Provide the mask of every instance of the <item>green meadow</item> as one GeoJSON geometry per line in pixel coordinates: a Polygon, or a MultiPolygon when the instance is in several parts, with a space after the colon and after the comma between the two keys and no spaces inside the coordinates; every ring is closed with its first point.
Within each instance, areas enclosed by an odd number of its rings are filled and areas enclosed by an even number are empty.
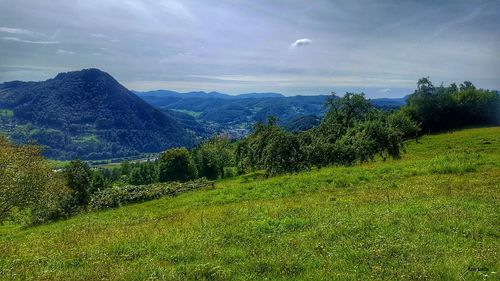
{"type": "Polygon", "coordinates": [[[3,117],[12,118],[13,116],[14,115],[12,110],[6,109],[1,109],[0,107],[0,117],[3,117]]]}
{"type": "Polygon", "coordinates": [[[105,211],[82,214],[67,220],[34,227],[22,227],[15,224],[0,225],[0,280],[325,280],[500,280],[500,259],[500,127],[461,130],[428,136],[407,142],[406,151],[400,160],[380,160],[349,167],[330,167],[265,179],[262,173],[249,174],[216,182],[215,189],[191,191],[179,195],[105,211]]]}

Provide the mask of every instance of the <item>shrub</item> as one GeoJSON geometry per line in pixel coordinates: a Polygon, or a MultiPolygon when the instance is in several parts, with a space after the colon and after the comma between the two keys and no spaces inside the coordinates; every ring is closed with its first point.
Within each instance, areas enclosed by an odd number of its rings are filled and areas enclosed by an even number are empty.
{"type": "Polygon", "coordinates": [[[159,174],[159,182],[176,181],[185,181],[190,180],[196,178],[197,173],[195,165],[189,152],[186,148],[173,148],[175,149],[170,149],[164,152],[160,155],[158,164],[159,174]]]}
{"type": "Polygon", "coordinates": [[[93,195],[90,201],[89,207],[94,210],[102,210],[110,208],[118,207],[122,205],[127,204],[147,201],[160,198],[164,196],[175,195],[175,194],[195,189],[214,186],[211,182],[203,178],[198,180],[182,183],[178,182],[162,183],[157,183],[146,185],[130,185],[118,187],[118,186],[98,191],[93,195]]]}
{"type": "Polygon", "coordinates": [[[0,223],[2,223],[10,217],[16,210],[22,212],[29,214],[31,223],[35,223],[43,221],[47,219],[46,215],[58,208],[58,204],[60,197],[69,192],[59,174],[53,172],[48,163],[41,155],[41,150],[38,146],[28,145],[13,145],[5,138],[0,135],[0,223]]]}

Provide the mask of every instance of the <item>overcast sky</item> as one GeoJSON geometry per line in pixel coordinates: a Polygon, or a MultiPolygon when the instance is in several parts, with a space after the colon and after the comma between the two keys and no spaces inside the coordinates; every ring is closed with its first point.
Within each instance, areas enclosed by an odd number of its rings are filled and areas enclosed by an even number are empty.
{"type": "Polygon", "coordinates": [[[0,81],[19,80],[45,80],[60,72],[96,67],[108,72],[128,88],[135,90],[169,89],[181,91],[203,90],[229,93],[258,92],[280,92],[288,95],[301,94],[327,94],[332,91],[363,90],[371,97],[399,97],[413,90],[418,78],[429,75],[434,84],[469,81],[481,87],[500,89],[500,1],[329,1],[213,0],[188,1],[74,0],[29,1],[25,0],[0,0],[0,81]]]}

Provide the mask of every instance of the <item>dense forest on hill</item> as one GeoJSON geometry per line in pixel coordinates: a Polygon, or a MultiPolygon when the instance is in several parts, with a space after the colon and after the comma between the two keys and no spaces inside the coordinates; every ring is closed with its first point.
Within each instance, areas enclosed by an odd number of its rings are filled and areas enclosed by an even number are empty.
{"type": "MultiPolygon", "coordinates": [[[[149,92],[137,92],[138,96],[158,109],[165,111],[171,110],[190,115],[216,132],[221,132],[237,138],[247,135],[255,122],[265,122],[269,116],[277,117],[277,124],[293,131],[303,130],[304,126],[310,129],[311,125],[304,122],[314,121],[312,117],[321,118],[327,111],[325,104],[329,96],[325,95],[311,96],[294,96],[286,97],[281,95],[269,93],[260,94],[256,93],[233,96],[217,93],[206,93],[202,92],[180,93],[169,91],[153,91],[149,92]]],[[[369,100],[375,107],[386,110],[393,110],[405,105],[405,98],[398,99],[375,99],[369,100]]]]}
{"type": "Polygon", "coordinates": [[[59,74],[55,78],[42,82],[9,82],[0,84],[0,108],[11,114],[4,114],[0,120],[1,130],[9,135],[13,141],[20,143],[35,141],[44,147],[44,154],[50,158],[71,159],[78,157],[85,159],[99,159],[120,157],[160,151],[173,146],[193,146],[197,135],[207,133],[193,120],[177,118],[175,112],[170,115],[158,111],[121,85],[108,74],[96,69],[88,69],[80,71],[59,74]]]}

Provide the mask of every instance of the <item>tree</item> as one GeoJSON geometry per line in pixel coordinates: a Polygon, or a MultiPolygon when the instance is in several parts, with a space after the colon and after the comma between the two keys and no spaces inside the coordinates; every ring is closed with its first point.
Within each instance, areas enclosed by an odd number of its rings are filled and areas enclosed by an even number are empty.
{"type": "Polygon", "coordinates": [[[296,172],[304,169],[308,167],[308,165],[305,160],[305,155],[302,149],[300,141],[297,135],[281,130],[276,130],[269,138],[263,152],[263,167],[269,175],[272,175],[290,172],[296,172]]]}
{"type": "Polygon", "coordinates": [[[270,117],[267,124],[257,122],[259,123],[254,124],[252,133],[243,140],[238,143],[236,149],[236,157],[238,169],[240,173],[248,170],[259,169],[264,169],[264,164],[265,150],[268,143],[273,134],[274,134],[281,129],[275,125],[275,118],[270,117]]]}
{"type": "Polygon", "coordinates": [[[196,163],[199,175],[211,179],[224,178],[225,174],[225,168],[232,166],[234,162],[234,153],[229,140],[223,136],[216,136],[204,142],[193,151],[194,159],[196,163]]]}
{"type": "Polygon", "coordinates": [[[328,142],[332,143],[339,139],[345,132],[357,122],[361,121],[371,112],[373,108],[369,101],[365,98],[364,94],[348,93],[341,97],[336,96],[333,92],[332,96],[327,100],[326,104],[329,108],[320,125],[316,130],[316,133],[322,136],[328,142]]]}
{"type": "Polygon", "coordinates": [[[447,87],[442,86],[434,87],[428,77],[418,80],[417,89],[408,97],[407,104],[403,109],[404,112],[409,114],[411,118],[421,124],[423,132],[433,132],[466,126],[487,125],[497,125],[500,121],[500,98],[497,92],[488,90],[478,89],[470,82],[466,81],[458,87],[455,83],[447,87]]]}
{"type": "Polygon", "coordinates": [[[185,181],[195,179],[197,174],[196,168],[189,152],[186,148],[173,148],[175,149],[170,149],[164,152],[160,155],[158,164],[159,174],[159,182],[176,181],[185,181]]]}
{"type": "Polygon", "coordinates": [[[238,168],[241,172],[251,169],[265,169],[268,175],[272,175],[290,172],[295,172],[309,167],[306,158],[299,135],[287,132],[275,125],[275,119],[269,119],[268,124],[257,123],[254,127],[253,133],[245,139],[239,142],[236,149],[236,157],[238,161],[238,168]]]}
{"type": "Polygon", "coordinates": [[[156,163],[154,162],[141,162],[143,163],[138,163],[133,165],[131,171],[128,181],[131,184],[136,185],[140,185],[149,184],[157,181],[158,179],[156,168],[156,163]]]}
{"type": "MultiPolygon", "coordinates": [[[[92,193],[93,193],[99,190],[102,190],[106,188],[110,187],[110,185],[108,181],[103,174],[102,170],[92,171],[91,188],[90,187],[92,193]]],[[[104,170],[106,169],[101,169],[104,170]]]]}
{"type": "Polygon", "coordinates": [[[387,120],[389,127],[395,131],[404,139],[413,138],[417,137],[420,130],[420,126],[418,125],[416,121],[412,120],[410,116],[406,112],[402,110],[397,110],[399,111],[394,112],[389,115],[387,120]]]}
{"type": "Polygon", "coordinates": [[[67,192],[64,182],[58,174],[52,171],[47,162],[41,155],[41,150],[38,146],[30,145],[13,145],[4,137],[0,135],[0,223],[4,222],[14,210],[30,210],[32,222],[43,219],[41,215],[48,214],[58,207],[58,202],[60,197],[67,192]]]}
{"type": "Polygon", "coordinates": [[[76,207],[83,207],[87,205],[90,200],[90,196],[92,192],[92,173],[89,166],[85,163],[78,159],[70,162],[69,166],[65,168],[64,173],[69,187],[73,192],[73,194],[71,202],[68,202],[68,208],[73,209],[76,207]]]}

